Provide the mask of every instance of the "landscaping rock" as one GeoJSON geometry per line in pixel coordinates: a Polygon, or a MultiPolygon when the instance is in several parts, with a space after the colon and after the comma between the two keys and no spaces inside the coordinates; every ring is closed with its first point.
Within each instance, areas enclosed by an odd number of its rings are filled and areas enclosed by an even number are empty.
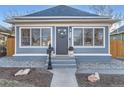
{"type": "Polygon", "coordinates": [[[98,72],[94,72],[96,73],[89,76],[88,77],[88,81],[92,82],[93,83],[98,82],[96,81],[100,80],[99,73],[98,72]]]}
{"type": "Polygon", "coordinates": [[[15,75],[16,76],[23,75],[27,75],[30,71],[30,69],[23,69],[25,70],[22,69],[18,71],[15,75]]]}

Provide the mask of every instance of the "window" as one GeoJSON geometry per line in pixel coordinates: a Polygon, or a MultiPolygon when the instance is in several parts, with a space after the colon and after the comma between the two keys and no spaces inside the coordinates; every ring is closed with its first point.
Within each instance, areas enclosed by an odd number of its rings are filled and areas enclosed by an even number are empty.
{"type": "Polygon", "coordinates": [[[82,33],[83,29],[81,28],[75,28],[74,31],[74,45],[77,46],[82,46],[83,44],[83,31],[82,33]]]}
{"type": "Polygon", "coordinates": [[[82,47],[86,46],[85,47],[89,46],[93,47],[96,46],[94,47],[104,46],[104,37],[105,39],[104,34],[104,29],[99,27],[100,28],[96,27],[91,28],[93,27],[76,27],[74,28],[73,29],[73,45],[79,47],[77,46],[82,47]]]}
{"type": "Polygon", "coordinates": [[[94,43],[95,41],[95,46],[103,46],[103,29],[101,28],[95,28],[94,32],[95,30],[94,35],[95,33],[95,40],[94,43]]]}
{"type": "Polygon", "coordinates": [[[32,34],[32,46],[40,46],[40,29],[33,29],[31,30],[32,34]]]}
{"type": "Polygon", "coordinates": [[[24,46],[30,46],[30,29],[21,29],[21,45],[24,46]]]}
{"type": "Polygon", "coordinates": [[[48,46],[51,41],[51,33],[49,28],[42,28],[41,32],[42,30],[41,39],[41,45],[44,46],[48,46]]]}
{"type": "Polygon", "coordinates": [[[93,46],[93,29],[91,28],[84,28],[84,46],[93,46]]]}
{"type": "Polygon", "coordinates": [[[21,41],[20,39],[21,43],[21,46],[35,46],[33,47],[40,46],[48,46],[49,43],[51,43],[51,28],[43,27],[41,28],[22,28],[21,31],[21,41]]]}

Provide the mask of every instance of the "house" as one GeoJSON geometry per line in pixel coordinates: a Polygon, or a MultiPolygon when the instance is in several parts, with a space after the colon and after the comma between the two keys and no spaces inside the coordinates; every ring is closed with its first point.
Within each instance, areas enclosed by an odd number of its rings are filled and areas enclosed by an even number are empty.
{"type": "Polygon", "coordinates": [[[0,25],[0,45],[4,45],[5,47],[7,38],[11,33],[12,32],[8,29],[0,25]]]}
{"type": "Polygon", "coordinates": [[[14,25],[15,27],[15,52],[14,56],[39,56],[43,58],[45,58],[47,55],[46,51],[48,47],[48,45],[50,42],[53,48],[54,48],[54,52],[55,56],[66,55],[68,55],[68,49],[70,46],[74,47],[74,57],[75,55],[77,61],[90,61],[92,62],[97,61],[101,62],[106,61],[110,61],[111,57],[110,53],[110,49],[109,28],[110,28],[112,24],[116,22],[117,21],[110,18],[112,17],[101,16],[87,12],[76,9],[69,6],[61,5],[60,6],[56,6],[45,10],[22,16],[18,16],[11,19],[5,21],[7,22],[14,25]]]}
{"type": "Polygon", "coordinates": [[[3,56],[7,55],[6,54],[6,47],[7,43],[6,45],[7,39],[7,37],[11,35],[11,31],[8,29],[0,25],[0,57],[3,56]]]}
{"type": "Polygon", "coordinates": [[[111,40],[124,40],[124,25],[116,29],[110,33],[111,40]]]}

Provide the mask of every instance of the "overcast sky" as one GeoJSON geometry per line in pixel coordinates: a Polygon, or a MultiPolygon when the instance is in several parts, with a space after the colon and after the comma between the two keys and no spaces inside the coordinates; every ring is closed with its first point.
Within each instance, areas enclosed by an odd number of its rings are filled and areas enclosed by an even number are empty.
{"type": "MultiPolygon", "coordinates": [[[[54,6],[46,5],[0,5],[0,25],[8,27],[8,26],[9,25],[2,21],[5,19],[5,16],[11,13],[15,13],[13,12],[21,14],[25,14],[25,12],[29,12],[29,13],[33,11],[38,11],[43,10],[54,6]]],[[[87,5],[73,5],[72,7],[85,11],[92,12],[89,8],[89,6],[87,5]]],[[[124,6],[122,5],[116,5],[112,6],[115,12],[119,12],[123,14],[124,14],[124,6]]]]}

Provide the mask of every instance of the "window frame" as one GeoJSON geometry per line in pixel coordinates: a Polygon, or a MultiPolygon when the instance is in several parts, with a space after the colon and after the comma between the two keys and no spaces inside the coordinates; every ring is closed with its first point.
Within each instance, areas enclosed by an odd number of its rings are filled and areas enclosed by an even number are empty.
{"type": "Polygon", "coordinates": [[[72,46],[75,48],[105,48],[105,27],[72,27],[72,46]],[[84,28],[92,28],[93,30],[93,46],[84,46],[84,28]],[[83,33],[83,45],[81,46],[75,46],[74,43],[74,29],[76,28],[82,28],[83,30],[82,29],[83,33]],[[94,34],[95,32],[95,28],[98,28],[103,29],[103,45],[101,46],[95,46],[95,38],[94,34]]]}
{"type": "Polygon", "coordinates": [[[41,29],[44,28],[49,28],[50,30],[51,35],[50,33],[51,39],[51,46],[53,42],[52,31],[53,33],[53,28],[52,27],[20,27],[19,30],[19,48],[48,48],[48,46],[42,46],[40,41],[40,46],[33,46],[31,45],[32,43],[32,35],[30,35],[30,42],[30,46],[22,46],[21,41],[21,29],[30,29],[30,33],[32,34],[32,29],[31,31],[32,28],[35,29],[40,29],[40,40],[41,38],[41,29]]]}

